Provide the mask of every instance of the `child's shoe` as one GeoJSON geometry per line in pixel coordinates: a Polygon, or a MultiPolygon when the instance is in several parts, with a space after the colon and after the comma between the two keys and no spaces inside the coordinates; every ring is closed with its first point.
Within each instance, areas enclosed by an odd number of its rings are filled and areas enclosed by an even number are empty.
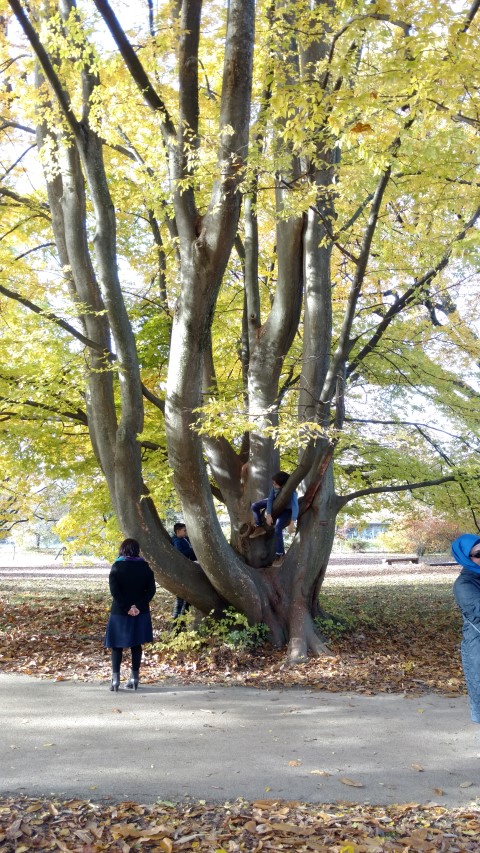
{"type": "Polygon", "coordinates": [[[276,554],[276,557],[272,564],[272,567],[276,568],[280,567],[283,563],[285,556],[284,554],[276,554]]]}
{"type": "Polygon", "coordinates": [[[260,526],[255,526],[254,530],[253,531],[249,536],[250,540],[266,534],[264,527],[260,526]]]}

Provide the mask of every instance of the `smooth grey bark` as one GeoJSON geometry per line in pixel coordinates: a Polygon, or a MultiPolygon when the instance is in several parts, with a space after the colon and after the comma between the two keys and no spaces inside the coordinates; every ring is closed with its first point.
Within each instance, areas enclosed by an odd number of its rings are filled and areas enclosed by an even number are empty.
{"type": "Polygon", "coordinates": [[[167,385],[166,426],[170,460],[174,473],[175,486],[181,499],[185,516],[200,562],[220,594],[245,612],[254,621],[258,621],[260,614],[257,585],[252,571],[235,556],[224,539],[214,507],[204,463],[201,439],[192,427],[195,422],[194,410],[200,405],[205,355],[209,346],[211,322],[216,298],[235,239],[240,207],[240,196],[237,189],[239,168],[247,156],[254,29],[254,3],[237,1],[231,3],[228,15],[220,114],[220,146],[218,152],[218,180],[214,183],[209,207],[203,219],[200,234],[195,237],[195,222],[183,223],[183,240],[180,226],[181,281],[182,289],[175,313],[172,332],[172,348],[167,385]],[[226,137],[221,132],[227,125],[234,131],[226,137]]]}

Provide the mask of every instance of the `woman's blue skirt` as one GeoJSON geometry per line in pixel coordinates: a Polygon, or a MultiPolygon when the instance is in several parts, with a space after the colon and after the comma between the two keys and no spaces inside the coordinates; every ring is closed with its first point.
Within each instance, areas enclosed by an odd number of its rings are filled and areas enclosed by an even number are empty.
{"type": "Polygon", "coordinates": [[[129,648],[149,642],[153,642],[153,631],[150,613],[148,612],[134,616],[115,614],[110,614],[106,630],[104,642],[104,646],[108,648],[129,648]]]}

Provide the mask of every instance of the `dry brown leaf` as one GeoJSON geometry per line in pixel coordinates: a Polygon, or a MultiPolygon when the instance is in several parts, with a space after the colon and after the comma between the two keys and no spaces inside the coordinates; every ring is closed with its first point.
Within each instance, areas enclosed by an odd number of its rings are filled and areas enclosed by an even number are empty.
{"type": "Polygon", "coordinates": [[[296,767],[301,765],[303,763],[299,760],[290,760],[288,763],[289,766],[296,767]]]}
{"type": "MultiPolygon", "coordinates": [[[[176,843],[177,845],[181,845],[189,842],[199,837],[199,833],[194,833],[189,835],[188,835],[180,837],[181,838],[176,839],[176,843]]],[[[166,841],[170,841],[170,839],[165,839],[166,841]]]]}
{"type": "Polygon", "coordinates": [[[290,833],[295,833],[296,835],[305,836],[312,835],[317,831],[315,827],[302,827],[297,824],[283,823],[281,824],[270,824],[270,829],[277,832],[290,833]]]}
{"type": "Polygon", "coordinates": [[[412,769],[416,770],[418,772],[424,772],[424,767],[418,763],[412,763],[411,765],[412,769]]]}
{"type": "Polygon", "coordinates": [[[25,809],[25,813],[28,814],[33,813],[37,811],[39,811],[43,809],[43,804],[41,803],[33,803],[32,805],[25,809]]]}
{"type": "Polygon", "coordinates": [[[351,128],[351,132],[358,133],[369,132],[373,130],[371,125],[367,123],[358,122],[351,128]]]}
{"type": "Polygon", "coordinates": [[[162,834],[167,835],[168,831],[167,827],[163,825],[159,826],[154,826],[147,829],[141,830],[142,838],[149,837],[153,837],[162,834]]]}
{"type": "Polygon", "coordinates": [[[22,822],[22,818],[19,818],[11,824],[7,829],[6,833],[6,837],[11,840],[18,837],[22,834],[20,829],[22,822]]]}
{"type": "Polygon", "coordinates": [[[112,835],[115,839],[121,838],[132,837],[138,837],[138,831],[135,825],[131,823],[127,824],[117,824],[111,827],[111,831],[112,835]]]}
{"type": "Polygon", "coordinates": [[[79,829],[81,830],[75,830],[74,833],[78,838],[86,844],[90,844],[92,841],[92,839],[90,835],[87,831],[83,830],[79,829]]]}
{"type": "Polygon", "coordinates": [[[340,782],[345,785],[358,788],[364,787],[364,784],[358,781],[353,780],[347,777],[342,777],[341,779],[340,777],[340,782]]]}

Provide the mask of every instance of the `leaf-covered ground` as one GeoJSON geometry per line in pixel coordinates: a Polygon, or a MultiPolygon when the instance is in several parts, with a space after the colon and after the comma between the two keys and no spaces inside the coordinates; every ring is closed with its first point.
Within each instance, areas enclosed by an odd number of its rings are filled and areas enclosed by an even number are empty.
{"type": "Polygon", "coordinates": [[[78,800],[65,801],[25,798],[0,800],[0,843],[3,853],[28,853],[35,850],[83,853],[150,851],[157,853],[176,853],[182,851],[224,853],[272,851],[331,853],[409,853],[413,851],[451,853],[479,853],[480,816],[478,811],[453,810],[410,804],[385,808],[368,806],[349,806],[338,803],[312,807],[301,803],[269,800],[247,803],[243,801],[214,805],[201,802],[179,805],[160,803],[150,806],[131,803],[101,804],[78,800]]]}
{"type": "MultiPolygon", "coordinates": [[[[153,851],[157,853],[263,851],[317,851],[325,853],[476,853],[480,848],[480,809],[449,809],[412,803],[386,807],[337,803],[319,805],[271,800],[210,804],[205,802],[140,804],[28,798],[0,797],[0,848],[3,853],[28,853],[36,850],[81,853],[153,851]]],[[[359,584],[352,578],[328,586],[322,597],[322,607],[335,617],[324,624],[334,656],[295,667],[286,667],[283,652],[266,647],[247,652],[214,642],[194,649],[186,631],[176,641],[183,649],[148,647],[142,673],[143,681],[170,680],[185,683],[218,683],[257,686],[306,686],[331,691],[436,693],[457,694],[464,691],[459,654],[461,621],[451,595],[452,577],[403,578],[386,584],[370,579],[359,584]]],[[[58,679],[107,680],[110,660],[101,645],[110,602],[103,582],[1,578],[0,583],[0,670],[58,679]]],[[[157,640],[168,640],[172,598],[161,593],[155,598],[154,621],[157,640]]]]}
{"type": "MultiPolygon", "coordinates": [[[[198,649],[187,631],[175,641],[176,648],[146,647],[141,680],[149,682],[172,680],[183,683],[218,683],[255,686],[302,686],[336,692],[346,690],[372,694],[378,692],[437,692],[456,694],[465,691],[459,653],[461,619],[451,595],[452,577],[438,577],[430,582],[402,576],[401,582],[384,583],[348,581],[329,585],[322,596],[322,608],[343,621],[328,620],[324,626],[333,655],[293,667],[286,666],[284,651],[265,646],[252,650],[232,647],[213,639],[198,649]]],[[[110,601],[103,582],[20,579],[0,579],[0,669],[55,679],[108,679],[110,669],[108,652],[103,649],[102,642],[110,601]]],[[[160,592],[156,597],[153,612],[156,639],[168,642],[172,597],[160,592]]]]}

